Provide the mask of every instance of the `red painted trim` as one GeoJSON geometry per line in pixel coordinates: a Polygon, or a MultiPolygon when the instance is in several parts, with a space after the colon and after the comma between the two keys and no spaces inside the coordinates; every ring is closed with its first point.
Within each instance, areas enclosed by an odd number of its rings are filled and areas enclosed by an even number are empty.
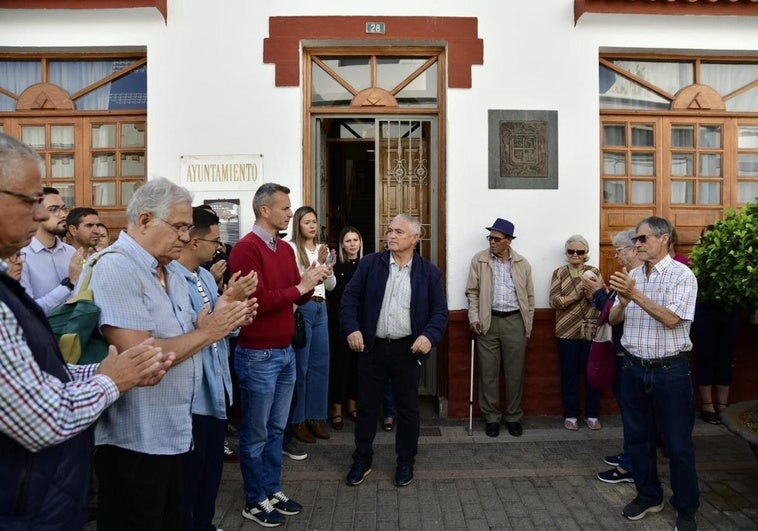
{"type": "Polygon", "coordinates": [[[411,45],[434,42],[447,46],[448,56],[448,86],[452,88],[471,88],[471,65],[483,63],[483,40],[477,37],[478,19],[474,17],[399,17],[377,15],[373,16],[333,16],[269,17],[269,37],[264,40],[263,62],[276,65],[275,86],[300,86],[300,41],[309,39],[357,41],[380,45],[402,41],[411,45]],[[385,22],[386,33],[379,35],[365,33],[366,22],[385,22]]]}
{"type": "Polygon", "coordinates": [[[97,0],[96,3],[91,0],[0,0],[0,9],[112,9],[129,8],[154,7],[161,13],[165,21],[167,21],[167,4],[168,0],[97,0]]]}
{"type": "Polygon", "coordinates": [[[584,13],[635,14],[668,15],[700,15],[723,16],[758,16],[758,0],[650,0],[644,1],[622,0],[574,0],[575,24],[584,13]]]}

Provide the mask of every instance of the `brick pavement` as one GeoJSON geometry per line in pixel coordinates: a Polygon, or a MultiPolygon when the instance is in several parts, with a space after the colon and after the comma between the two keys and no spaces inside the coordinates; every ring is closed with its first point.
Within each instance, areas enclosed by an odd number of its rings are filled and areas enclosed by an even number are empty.
{"type": "MultiPolygon", "coordinates": [[[[283,488],[288,495],[304,505],[302,514],[290,517],[281,529],[294,530],[552,530],[673,530],[676,512],[667,502],[664,510],[633,523],[621,517],[621,508],[635,496],[632,484],[608,485],[597,480],[594,474],[607,468],[601,457],[621,451],[621,430],[619,417],[603,417],[604,428],[596,433],[584,428],[572,433],[562,428],[562,419],[551,417],[525,418],[523,437],[513,439],[504,428],[497,439],[485,437],[482,422],[475,423],[473,437],[466,434],[467,421],[424,419],[413,484],[402,488],[394,488],[394,434],[378,431],[372,472],[358,488],[344,484],[352,453],[352,424],[348,422],[342,432],[332,432],[332,439],[305,446],[310,456],[299,463],[284,457],[283,488]]],[[[702,493],[698,521],[700,530],[758,529],[758,460],[745,442],[722,427],[696,422],[694,435],[699,479],[702,493]]],[[[216,524],[226,531],[261,529],[241,516],[244,501],[238,464],[226,464],[217,506],[216,524]]],[[[670,495],[667,460],[659,456],[659,469],[667,499],[670,495]]]]}

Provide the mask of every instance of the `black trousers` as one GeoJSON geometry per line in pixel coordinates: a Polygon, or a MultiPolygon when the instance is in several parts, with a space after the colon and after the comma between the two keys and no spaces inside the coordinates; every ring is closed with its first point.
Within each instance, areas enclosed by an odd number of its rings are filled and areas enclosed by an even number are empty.
{"type": "Polygon", "coordinates": [[[98,498],[97,531],[179,531],[181,523],[182,495],[183,490],[182,477],[182,462],[185,454],[171,455],[150,455],[107,445],[97,447],[95,451],[95,468],[99,484],[98,498]]]}
{"type": "Polygon", "coordinates": [[[224,440],[226,429],[226,420],[204,415],[193,414],[192,418],[193,426],[193,449],[185,454],[184,469],[184,511],[182,527],[182,531],[216,531],[216,527],[212,523],[215,512],[215,506],[217,495],[221,481],[224,461],[224,440]]]}
{"type": "Polygon", "coordinates": [[[372,447],[377,428],[377,418],[383,402],[383,396],[388,380],[392,385],[397,411],[395,439],[395,448],[397,456],[397,464],[413,465],[417,454],[420,423],[418,403],[418,385],[420,368],[415,355],[410,349],[413,342],[411,337],[391,341],[377,339],[372,350],[360,354],[357,365],[358,403],[358,415],[356,420],[355,437],[356,448],[353,457],[355,462],[370,466],[372,461],[373,451],[372,447]]]}

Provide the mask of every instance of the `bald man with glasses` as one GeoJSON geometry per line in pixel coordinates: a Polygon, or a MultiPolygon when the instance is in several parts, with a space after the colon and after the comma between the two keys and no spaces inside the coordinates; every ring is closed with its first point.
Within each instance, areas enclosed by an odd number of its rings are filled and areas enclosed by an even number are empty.
{"type": "MultiPolygon", "coordinates": [[[[44,187],[41,205],[48,213],[47,219],[39,223],[37,230],[29,245],[22,249],[26,256],[25,264],[22,270],[21,285],[47,315],[71,297],[74,286],[82,270],[84,254],[83,250],[78,250],[60,240],[67,232],[66,217],[69,211],[56,188],[44,187]]],[[[26,201],[37,201],[37,196],[33,198],[27,198],[26,201]]]]}
{"type": "Polygon", "coordinates": [[[515,227],[510,221],[498,218],[488,230],[489,248],[476,254],[471,261],[466,293],[469,303],[468,314],[471,332],[476,339],[479,353],[480,368],[479,375],[479,407],[485,423],[486,434],[491,437],[499,437],[499,429],[503,416],[510,435],[517,437],[522,435],[522,407],[524,361],[527,342],[531,332],[534,312],[534,293],[530,262],[511,248],[515,227]],[[499,377],[501,363],[506,386],[506,406],[504,415],[500,407],[500,382],[499,377]]]}

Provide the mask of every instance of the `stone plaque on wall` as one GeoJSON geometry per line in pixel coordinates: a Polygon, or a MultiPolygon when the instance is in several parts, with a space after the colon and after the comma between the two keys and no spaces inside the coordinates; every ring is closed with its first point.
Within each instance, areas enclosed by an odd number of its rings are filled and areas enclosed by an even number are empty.
{"type": "Polygon", "coordinates": [[[557,111],[490,110],[488,118],[489,144],[489,189],[558,189],[558,180],[557,111]]]}

